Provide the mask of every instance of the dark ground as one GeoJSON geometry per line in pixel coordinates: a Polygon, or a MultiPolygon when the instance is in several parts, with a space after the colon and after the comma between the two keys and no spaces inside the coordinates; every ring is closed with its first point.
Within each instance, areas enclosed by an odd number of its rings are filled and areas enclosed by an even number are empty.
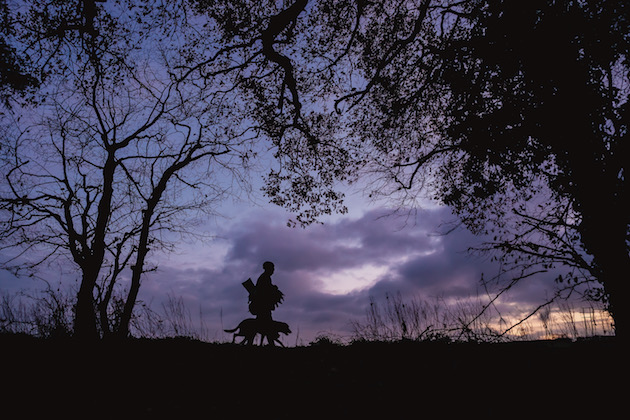
{"type": "Polygon", "coordinates": [[[347,346],[324,344],[293,348],[266,348],[204,343],[182,339],[156,340],[130,340],[125,342],[88,344],[65,340],[42,340],[19,336],[0,336],[0,351],[2,355],[1,389],[2,413],[14,413],[6,418],[237,418],[326,418],[468,418],[473,416],[503,418],[620,418],[624,417],[628,387],[627,364],[622,364],[622,344],[610,338],[578,341],[526,342],[495,344],[401,342],[397,343],[359,343],[347,346]]]}

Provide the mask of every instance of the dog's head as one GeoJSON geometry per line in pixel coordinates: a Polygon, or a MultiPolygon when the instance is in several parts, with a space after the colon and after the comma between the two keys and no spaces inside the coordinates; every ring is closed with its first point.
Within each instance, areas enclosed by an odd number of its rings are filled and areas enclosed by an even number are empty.
{"type": "Polygon", "coordinates": [[[277,331],[286,335],[290,334],[292,332],[290,329],[288,324],[283,322],[277,322],[277,331]]]}

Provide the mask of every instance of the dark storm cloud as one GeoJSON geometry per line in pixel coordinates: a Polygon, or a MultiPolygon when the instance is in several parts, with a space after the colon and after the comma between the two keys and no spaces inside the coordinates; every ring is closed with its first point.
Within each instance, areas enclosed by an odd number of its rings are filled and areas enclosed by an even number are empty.
{"type": "Polygon", "coordinates": [[[227,240],[221,243],[228,248],[222,263],[211,267],[188,268],[164,264],[144,282],[142,293],[147,298],[169,294],[181,297],[193,307],[196,303],[218,329],[217,319],[222,316],[225,324],[232,325],[247,316],[247,293],[240,284],[249,277],[255,281],[262,271],[262,261],[271,260],[277,267],[273,279],[286,296],[285,302],[274,314],[275,318],[289,320],[300,328],[304,337],[312,336],[318,331],[347,328],[348,320],[361,317],[368,301],[367,289],[341,295],[321,292],[322,281],[341,270],[360,269],[368,263],[388,267],[392,261],[414,253],[431,251],[437,240],[427,235],[426,228],[401,229],[401,224],[395,218],[381,218],[383,211],[372,211],[357,219],[345,219],[326,225],[313,226],[307,229],[293,229],[286,227],[286,216],[272,213],[245,218],[239,224],[226,227],[219,235],[227,240]]]}
{"type": "Polygon", "coordinates": [[[402,291],[419,293],[428,296],[465,297],[475,294],[479,285],[481,273],[492,274],[497,270],[496,265],[481,258],[472,256],[467,250],[472,245],[478,243],[480,240],[461,228],[446,235],[438,236],[435,247],[430,253],[413,255],[407,262],[393,268],[391,277],[386,284],[378,284],[371,289],[373,293],[381,292],[385,293],[387,289],[396,288],[402,291]]]}
{"type": "MultiPolygon", "coordinates": [[[[287,214],[271,211],[251,212],[222,227],[217,233],[218,240],[205,245],[198,244],[180,251],[180,255],[159,262],[157,271],[146,274],[140,293],[140,299],[159,311],[170,296],[183,299],[194,319],[200,313],[210,332],[209,339],[230,339],[221,329],[231,328],[250,315],[247,306],[247,293],[240,283],[249,278],[256,280],[262,272],[262,262],[269,260],[277,265],[273,280],[285,294],[286,300],[273,314],[275,319],[289,322],[295,333],[284,342],[294,344],[298,339],[306,344],[320,332],[350,333],[350,320],[363,320],[370,298],[383,299],[386,293],[400,293],[406,297],[457,299],[483,294],[479,283],[482,273],[488,280],[496,275],[499,267],[488,259],[471,256],[466,250],[483,240],[460,228],[447,235],[440,235],[441,224],[454,220],[446,207],[419,212],[413,220],[385,217],[387,210],[373,210],[357,218],[343,218],[336,221],[303,229],[286,227],[287,214]],[[330,293],[331,281],[343,283],[345,276],[359,273],[347,292],[330,293]]],[[[553,280],[559,272],[548,272],[529,278],[510,291],[509,304],[527,307],[538,305],[552,294],[553,280]]],[[[0,276],[0,287],[7,292],[24,283],[2,272],[0,276]]]]}
{"type": "MultiPolygon", "coordinates": [[[[181,297],[188,303],[199,305],[209,326],[216,329],[231,327],[250,315],[247,311],[247,293],[240,283],[250,277],[255,281],[262,272],[262,262],[269,260],[276,264],[273,280],[285,294],[286,300],[274,313],[274,318],[289,322],[307,343],[320,331],[332,331],[349,334],[349,321],[363,318],[370,296],[381,298],[387,293],[401,292],[405,296],[440,297],[446,299],[466,298],[478,294],[482,272],[488,279],[497,273],[498,266],[487,259],[471,256],[466,250],[481,240],[463,229],[456,230],[447,235],[439,235],[440,224],[453,219],[447,208],[421,211],[412,223],[404,224],[396,217],[381,217],[388,213],[383,210],[373,210],[356,219],[345,218],[325,225],[318,225],[303,229],[287,228],[285,215],[271,212],[259,213],[243,218],[240,223],[225,227],[219,236],[225,238],[221,244],[227,248],[222,262],[211,267],[183,268],[164,265],[145,282],[143,293],[154,296],[168,292],[181,297]],[[368,269],[380,266],[377,279],[346,294],[325,294],[324,281],[342,272],[368,269]]],[[[514,290],[513,297],[522,302],[540,301],[544,284],[549,285],[549,278],[540,278],[514,290]]]]}
{"type": "Polygon", "coordinates": [[[386,213],[382,211],[373,211],[356,220],[344,219],[333,224],[312,226],[304,230],[287,228],[284,224],[284,218],[252,220],[224,235],[234,235],[233,243],[227,258],[233,261],[263,261],[269,258],[285,271],[333,271],[361,266],[368,263],[379,264],[385,263],[391,258],[431,249],[433,239],[420,229],[401,229],[399,221],[393,218],[382,218],[386,213]]]}

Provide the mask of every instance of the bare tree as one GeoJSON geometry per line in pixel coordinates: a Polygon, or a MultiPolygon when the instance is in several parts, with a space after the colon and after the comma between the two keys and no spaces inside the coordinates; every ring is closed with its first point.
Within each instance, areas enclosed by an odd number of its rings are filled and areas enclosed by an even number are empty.
{"type": "Polygon", "coordinates": [[[37,268],[53,258],[69,258],[82,274],[75,307],[74,334],[82,338],[115,333],[126,337],[150,251],[172,248],[173,235],[193,232],[193,226],[187,226],[187,216],[199,212],[211,213],[215,202],[231,192],[235,182],[244,184],[246,176],[242,171],[252,153],[249,131],[231,123],[229,89],[222,88],[224,81],[206,76],[201,83],[198,74],[184,66],[198,42],[178,2],[167,6],[144,2],[123,2],[115,5],[81,1],[50,5],[45,2],[31,1],[25,15],[15,14],[24,38],[14,40],[15,45],[38,59],[46,72],[46,84],[40,88],[39,103],[5,115],[5,134],[2,139],[2,188],[0,198],[2,250],[20,250],[2,264],[16,273],[37,268]],[[127,267],[132,273],[123,306],[115,323],[110,322],[112,297],[127,267]]]}

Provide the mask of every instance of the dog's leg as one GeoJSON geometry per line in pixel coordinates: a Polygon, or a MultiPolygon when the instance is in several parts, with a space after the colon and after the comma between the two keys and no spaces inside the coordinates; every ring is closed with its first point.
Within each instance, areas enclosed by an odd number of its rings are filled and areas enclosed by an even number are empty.
{"type": "Polygon", "coordinates": [[[277,340],[278,334],[273,333],[269,333],[267,336],[268,341],[270,346],[276,346],[276,344],[275,344],[277,340]]]}

